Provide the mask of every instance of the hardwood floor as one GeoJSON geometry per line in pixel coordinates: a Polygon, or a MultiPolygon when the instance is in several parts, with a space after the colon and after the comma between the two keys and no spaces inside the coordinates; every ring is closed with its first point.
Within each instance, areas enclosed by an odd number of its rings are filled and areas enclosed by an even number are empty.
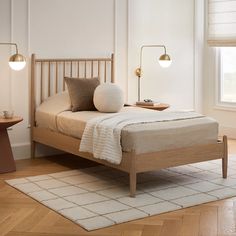
{"type": "MultiPolygon", "coordinates": [[[[69,155],[62,155],[60,156],[43,158],[32,160],[21,160],[16,162],[17,168],[16,172],[4,174],[0,174],[0,235],[17,236],[29,236],[76,235],[85,236],[89,235],[98,236],[187,236],[236,236],[236,197],[189,208],[177,211],[159,215],[118,225],[103,229],[89,232],[44,206],[9,186],[3,180],[8,179],[49,173],[66,170],[73,168],[82,168],[95,165],[94,163],[69,155]]],[[[236,155],[236,141],[229,140],[229,152],[236,155]]]]}

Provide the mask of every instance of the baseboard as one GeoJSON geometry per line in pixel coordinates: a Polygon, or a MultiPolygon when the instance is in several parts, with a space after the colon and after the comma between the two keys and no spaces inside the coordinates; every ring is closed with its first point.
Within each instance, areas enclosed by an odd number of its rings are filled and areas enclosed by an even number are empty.
{"type": "MultiPolygon", "coordinates": [[[[17,143],[19,144],[14,144],[12,145],[12,149],[13,155],[15,160],[26,159],[30,159],[31,157],[31,147],[30,143],[17,143]]],[[[48,156],[57,155],[63,153],[62,151],[52,148],[49,147],[41,144],[37,144],[36,153],[36,157],[48,156]]]]}
{"type": "Polygon", "coordinates": [[[231,139],[236,139],[236,128],[232,127],[220,126],[219,129],[219,134],[220,136],[227,135],[228,138],[231,139]]]}
{"type": "Polygon", "coordinates": [[[19,144],[14,144],[12,145],[12,149],[13,155],[15,160],[26,159],[30,158],[30,143],[17,143],[19,144]]]}

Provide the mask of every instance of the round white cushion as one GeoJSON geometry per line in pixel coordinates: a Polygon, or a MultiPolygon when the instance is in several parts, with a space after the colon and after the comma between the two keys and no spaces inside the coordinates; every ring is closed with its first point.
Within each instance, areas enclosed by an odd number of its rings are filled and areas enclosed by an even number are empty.
{"type": "Polygon", "coordinates": [[[124,104],[124,96],[123,92],[120,87],[115,84],[109,83],[105,83],[96,87],[94,94],[93,100],[94,104],[98,111],[108,113],[115,112],[119,112],[123,106],[124,104]]]}

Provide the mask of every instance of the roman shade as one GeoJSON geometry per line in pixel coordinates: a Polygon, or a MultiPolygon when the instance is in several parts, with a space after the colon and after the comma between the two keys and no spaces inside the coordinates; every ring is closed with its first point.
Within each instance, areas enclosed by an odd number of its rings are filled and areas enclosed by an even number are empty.
{"type": "Polygon", "coordinates": [[[236,0],[208,0],[208,44],[211,46],[236,46],[236,0]]]}

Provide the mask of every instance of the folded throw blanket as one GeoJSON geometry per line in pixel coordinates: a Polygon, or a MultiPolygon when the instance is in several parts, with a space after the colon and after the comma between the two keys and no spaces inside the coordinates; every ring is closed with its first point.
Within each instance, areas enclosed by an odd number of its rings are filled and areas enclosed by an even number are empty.
{"type": "Polygon", "coordinates": [[[203,117],[204,116],[194,112],[173,111],[155,112],[146,112],[142,113],[133,111],[129,112],[107,114],[100,117],[94,118],[88,121],[85,128],[80,145],[80,151],[92,153],[95,158],[102,159],[114,164],[120,164],[122,157],[121,136],[121,132],[124,127],[129,125],[143,123],[159,122],[163,122],[179,120],[190,119],[203,117]]]}

